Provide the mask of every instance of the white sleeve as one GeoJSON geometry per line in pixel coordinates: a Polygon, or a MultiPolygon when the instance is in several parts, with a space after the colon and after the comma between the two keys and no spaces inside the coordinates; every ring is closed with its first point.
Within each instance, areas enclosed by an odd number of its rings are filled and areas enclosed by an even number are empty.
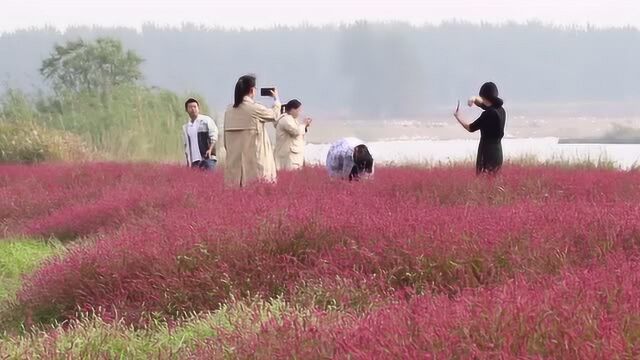
{"type": "Polygon", "coordinates": [[[216,144],[218,139],[219,131],[217,126],[211,117],[207,117],[206,121],[207,123],[209,137],[212,143],[212,144],[216,144]]]}
{"type": "Polygon", "coordinates": [[[342,176],[344,179],[348,179],[352,169],[354,165],[353,158],[353,151],[349,148],[345,148],[341,153],[342,158],[343,156],[343,161],[342,176]]]}
{"type": "Polygon", "coordinates": [[[185,126],[183,124],[182,131],[182,136],[184,147],[184,152],[186,160],[188,166],[190,165],[189,152],[190,151],[188,141],[188,136],[186,132],[185,126]]]}

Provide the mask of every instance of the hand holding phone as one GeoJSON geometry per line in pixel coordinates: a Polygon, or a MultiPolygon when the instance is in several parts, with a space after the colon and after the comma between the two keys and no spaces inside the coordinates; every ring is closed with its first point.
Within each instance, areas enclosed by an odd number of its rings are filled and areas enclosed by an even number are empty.
{"type": "Polygon", "coordinates": [[[277,95],[277,91],[275,87],[270,87],[266,88],[261,88],[260,93],[261,96],[266,97],[274,97],[274,99],[277,95]]]}

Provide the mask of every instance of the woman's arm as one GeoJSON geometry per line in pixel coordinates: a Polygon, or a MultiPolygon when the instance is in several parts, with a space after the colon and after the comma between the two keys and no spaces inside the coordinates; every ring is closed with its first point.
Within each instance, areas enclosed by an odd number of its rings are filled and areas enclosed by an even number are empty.
{"type": "Polygon", "coordinates": [[[277,90],[272,90],[272,96],[274,100],[274,104],[272,108],[267,108],[266,106],[256,103],[257,107],[258,115],[259,119],[264,122],[273,122],[277,120],[280,115],[281,111],[281,103],[278,97],[277,90]]]}
{"type": "Polygon", "coordinates": [[[472,123],[467,123],[462,117],[459,110],[459,103],[457,107],[455,113],[454,111],[454,116],[461,126],[469,132],[474,132],[482,128],[483,124],[486,120],[485,119],[487,115],[487,111],[483,112],[479,118],[472,123]]]}
{"type": "Polygon", "coordinates": [[[276,101],[276,102],[272,108],[268,108],[261,104],[256,103],[256,109],[258,118],[263,122],[275,122],[279,115],[281,107],[280,101],[276,101]]]}
{"type": "Polygon", "coordinates": [[[305,134],[309,125],[311,124],[311,120],[306,118],[304,124],[300,124],[291,116],[286,116],[279,121],[282,126],[283,130],[293,137],[297,137],[305,134]]]}
{"type": "Polygon", "coordinates": [[[472,130],[470,126],[467,122],[463,120],[458,107],[454,113],[454,116],[455,118],[461,126],[469,132],[472,132],[472,130]]]}

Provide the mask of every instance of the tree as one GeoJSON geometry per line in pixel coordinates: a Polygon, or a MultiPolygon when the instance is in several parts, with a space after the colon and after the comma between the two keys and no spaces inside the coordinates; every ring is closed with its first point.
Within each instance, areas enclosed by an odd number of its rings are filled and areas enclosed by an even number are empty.
{"type": "Polygon", "coordinates": [[[85,91],[94,92],[107,92],[115,86],[135,83],[143,77],[139,67],[143,60],[134,52],[130,50],[125,51],[120,41],[112,38],[100,38],[93,42],[87,42],[80,40],[67,42],[65,46],[55,45],[54,51],[48,59],[44,60],[40,69],[41,74],[48,80],[52,82],[55,91],[62,92],[66,91],[79,92],[85,91]]]}

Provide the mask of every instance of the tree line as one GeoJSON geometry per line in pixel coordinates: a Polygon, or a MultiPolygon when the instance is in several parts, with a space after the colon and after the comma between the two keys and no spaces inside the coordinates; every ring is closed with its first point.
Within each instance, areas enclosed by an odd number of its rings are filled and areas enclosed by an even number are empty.
{"type": "Polygon", "coordinates": [[[347,26],[304,27],[294,28],[279,27],[252,31],[228,30],[189,25],[178,28],[165,28],[152,25],[144,26],[140,32],[124,28],[71,28],[64,32],[48,29],[18,31],[0,35],[0,79],[6,86],[36,92],[46,88],[39,73],[43,60],[50,58],[55,44],[108,37],[120,40],[125,48],[135,51],[143,61],[139,65],[146,84],[179,92],[198,92],[220,112],[231,101],[235,79],[245,73],[257,73],[260,85],[277,85],[284,98],[300,97],[307,109],[336,117],[367,117],[414,116],[428,114],[436,107],[451,104],[460,97],[475,93],[482,82],[490,80],[499,84],[506,100],[512,102],[549,103],[630,100],[640,95],[637,80],[640,76],[640,33],[634,28],[607,29],[550,27],[539,23],[495,25],[475,25],[460,23],[416,27],[401,23],[383,24],[362,22],[347,26]]]}

